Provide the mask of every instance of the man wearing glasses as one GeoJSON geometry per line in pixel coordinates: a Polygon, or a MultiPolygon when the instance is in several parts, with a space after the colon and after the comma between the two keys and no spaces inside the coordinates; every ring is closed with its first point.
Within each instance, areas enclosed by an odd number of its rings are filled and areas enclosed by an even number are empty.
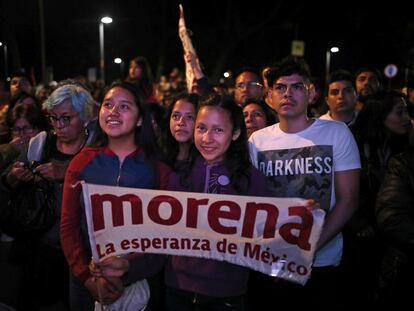
{"type": "Polygon", "coordinates": [[[315,94],[314,88],[310,87],[310,73],[304,61],[286,58],[270,71],[268,77],[269,89],[268,94],[281,122],[253,133],[249,139],[250,154],[253,164],[267,176],[269,186],[276,197],[297,197],[315,200],[326,213],[324,225],[316,249],[310,280],[303,286],[287,282],[270,282],[268,295],[279,295],[278,307],[292,307],[293,302],[297,308],[318,308],[318,310],[328,310],[335,307],[341,298],[338,277],[343,245],[341,231],[357,207],[360,162],[358,149],[352,134],[344,123],[307,118],[307,107],[315,94]]]}
{"type": "Polygon", "coordinates": [[[252,69],[243,69],[236,77],[235,83],[234,98],[235,102],[240,106],[244,106],[249,99],[262,100],[264,96],[263,84],[260,79],[258,74],[252,69]]]}

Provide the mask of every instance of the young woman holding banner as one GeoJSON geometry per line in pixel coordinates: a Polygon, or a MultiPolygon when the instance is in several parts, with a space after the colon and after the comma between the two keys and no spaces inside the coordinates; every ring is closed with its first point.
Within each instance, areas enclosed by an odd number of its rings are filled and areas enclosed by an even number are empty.
{"type": "MultiPolygon", "coordinates": [[[[247,146],[247,136],[242,109],[232,100],[216,96],[212,96],[202,103],[198,112],[195,126],[194,139],[196,147],[200,154],[190,167],[189,173],[182,171],[178,174],[172,174],[169,183],[169,190],[223,194],[258,196],[268,196],[265,177],[250,164],[247,146]],[[180,176],[189,176],[183,180],[180,176]]],[[[244,310],[244,295],[246,291],[249,269],[244,267],[221,261],[181,256],[172,256],[166,267],[166,280],[167,290],[166,303],[169,310],[195,310],[199,308],[203,310],[244,310]]]]}
{"type": "Polygon", "coordinates": [[[140,91],[133,85],[126,82],[113,84],[106,93],[99,114],[99,123],[96,143],[94,147],[84,149],[71,161],[65,179],[60,230],[62,246],[72,273],[70,286],[71,310],[94,310],[94,300],[98,300],[104,304],[110,304],[116,301],[121,295],[124,289],[120,278],[94,278],[90,273],[88,267],[91,254],[85,216],[81,203],[81,187],[79,182],[83,180],[88,183],[105,185],[151,189],[166,189],[170,170],[167,166],[157,161],[155,139],[150,116],[145,109],[144,100],[140,91]]]}
{"type": "MultiPolygon", "coordinates": [[[[242,110],[233,100],[214,96],[202,102],[195,123],[194,141],[199,154],[186,168],[171,174],[168,189],[177,191],[258,196],[265,196],[269,195],[266,184],[265,177],[250,164],[247,146],[246,133],[242,110]]],[[[244,296],[246,292],[249,273],[248,268],[221,261],[200,258],[179,256],[170,256],[166,265],[165,275],[166,291],[166,305],[168,310],[244,310],[244,296]]],[[[129,278],[136,277],[142,277],[141,273],[145,272],[146,268],[138,256],[138,260],[114,257],[110,257],[101,264],[91,264],[91,270],[96,275],[123,275],[129,278]]]]}

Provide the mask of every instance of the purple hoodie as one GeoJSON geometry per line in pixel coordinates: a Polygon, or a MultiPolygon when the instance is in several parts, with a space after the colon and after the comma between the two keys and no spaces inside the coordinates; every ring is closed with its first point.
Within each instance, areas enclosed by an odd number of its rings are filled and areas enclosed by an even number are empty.
{"type": "MultiPolygon", "coordinates": [[[[225,262],[208,259],[180,256],[171,256],[166,268],[166,272],[165,279],[167,286],[214,297],[228,297],[241,295],[246,292],[247,282],[249,274],[249,269],[244,267],[225,262]]],[[[199,156],[195,162],[188,180],[189,187],[180,186],[179,177],[176,173],[171,173],[167,190],[193,192],[237,195],[238,194],[230,184],[229,170],[222,163],[208,164],[199,156]]],[[[258,171],[252,165],[249,170],[250,174],[250,186],[247,192],[242,194],[248,196],[271,196],[267,188],[265,177],[258,171]]]]}

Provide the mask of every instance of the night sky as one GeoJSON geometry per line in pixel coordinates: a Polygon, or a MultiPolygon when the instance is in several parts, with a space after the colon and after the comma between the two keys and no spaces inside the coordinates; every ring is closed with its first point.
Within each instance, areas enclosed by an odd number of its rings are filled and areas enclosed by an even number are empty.
{"type": "MultiPolygon", "coordinates": [[[[414,66],[414,20],[409,16],[410,11],[396,1],[392,2],[393,6],[378,3],[361,5],[362,1],[335,1],[330,4],[316,4],[312,1],[246,1],[192,1],[183,1],[187,27],[193,32],[192,39],[206,74],[214,81],[225,70],[237,71],[241,67],[250,66],[261,67],[272,63],[289,54],[292,40],[305,40],[305,58],[309,63],[313,75],[324,77],[326,50],[333,45],[338,45],[342,51],[332,56],[331,69],[344,68],[353,71],[362,66],[375,66],[382,70],[387,63],[395,63],[401,71],[414,66]]],[[[112,62],[115,57],[120,57],[126,61],[124,75],[130,58],[141,54],[149,59],[155,76],[168,73],[173,67],[184,68],[181,43],[178,36],[179,1],[171,0],[129,1],[75,0],[71,1],[43,0],[44,8],[46,59],[47,66],[53,69],[53,76],[55,80],[87,74],[87,68],[99,66],[99,21],[102,16],[109,15],[114,19],[113,23],[105,27],[105,55],[107,67],[107,80],[118,78],[121,73],[121,66],[112,62]]],[[[41,76],[40,22],[38,0],[22,1],[0,0],[0,41],[8,43],[9,50],[9,72],[21,68],[27,71],[33,70],[38,80],[41,76]]],[[[4,75],[3,51],[0,51],[0,76],[4,75]]],[[[402,74],[396,80],[404,79],[402,74]]]]}

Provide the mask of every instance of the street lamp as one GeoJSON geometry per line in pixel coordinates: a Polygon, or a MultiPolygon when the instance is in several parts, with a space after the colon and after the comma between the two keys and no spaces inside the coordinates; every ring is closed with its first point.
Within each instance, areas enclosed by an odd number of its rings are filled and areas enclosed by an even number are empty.
{"type": "Polygon", "coordinates": [[[113,21],[111,17],[105,16],[106,17],[102,17],[99,24],[99,30],[100,50],[100,68],[101,78],[105,84],[105,69],[104,50],[104,24],[109,24],[113,21]]]}
{"type": "Polygon", "coordinates": [[[3,46],[4,60],[4,73],[5,75],[4,78],[6,82],[8,78],[8,56],[7,45],[5,43],[1,42],[0,43],[0,47],[3,46]]]}
{"type": "Polygon", "coordinates": [[[124,72],[123,74],[124,70],[124,63],[122,59],[122,58],[117,57],[117,58],[114,59],[114,63],[119,64],[120,64],[120,73],[122,79],[124,72]]]}
{"type": "Polygon", "coordinates": [[[335,53],[339,52],[339,48],[335,46],[333,47],[332,47],[326,51],[326,75],[325,80],[326,78],[326,84],[327,84],[329,77],[330,69],[331,53],[335,53]]]}

